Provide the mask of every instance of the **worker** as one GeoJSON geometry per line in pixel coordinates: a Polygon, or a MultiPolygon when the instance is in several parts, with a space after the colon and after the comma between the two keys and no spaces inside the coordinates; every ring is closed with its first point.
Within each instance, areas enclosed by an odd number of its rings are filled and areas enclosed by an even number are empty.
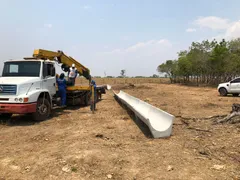
{"type": "Polygon", "coordinates": [[[68,79],[70,83],[70,84],[74,86],[75,84],[75,80],[77,76],[77,72],[78,74],[77,69],[76,67],[75,69],[75,64],[72,64],[72,67],[69,68],[68,75],[68,79]]]}
{"type": "Polygon", "coordinates": [[[64,73],[61,73],[60,77],[57,79],[58,89],[59,96],[61,97],[61,105],[62,107],[66,107],[66,86],[67,88],[66,83],[66,81],[64,77],[65,77],[64,73]]]}
{"type": "Polygon", "coordinates": [[[93,85],[94,89],[94,93],[93,91],[94,95],[94,99],[92,101],[90,108],[91,111],[96,110],[96,103],[97,99],[96,86],[96,82],[92,79],[90,84],[92,88],[93,85]]]}

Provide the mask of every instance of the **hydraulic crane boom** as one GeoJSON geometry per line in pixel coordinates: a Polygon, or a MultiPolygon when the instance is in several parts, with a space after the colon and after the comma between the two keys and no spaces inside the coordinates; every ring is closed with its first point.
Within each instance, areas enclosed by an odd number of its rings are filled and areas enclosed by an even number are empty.
{"type": "Polygon", "coordinates": [[[84,76],[85,78],[89,80],[91,79],[90,70],[77,61],[71,57],[66,55],[61,51],[59,51],[55,52],[41,49],[36,49],[35,51],[34,49],[33,57],[35,58],[47,60],[47,59],[57,61],[58,63],[62,63],[62,65],[61,67],[63,71],[68,72],[69,68],[73,65],[71,64],[75,64],[75,68],[76,67],[79,74],[80,75],[84,76]]]}

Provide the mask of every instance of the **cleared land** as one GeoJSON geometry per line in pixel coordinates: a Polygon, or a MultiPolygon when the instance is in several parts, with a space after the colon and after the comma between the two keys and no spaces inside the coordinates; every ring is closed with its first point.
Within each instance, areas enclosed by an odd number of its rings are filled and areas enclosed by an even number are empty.
{"type": "Polygon", "coordinates": [[[240,124],[221,124],[213,125],[212,122],[218,117],[210,117],[229,113],[232,103],[239,103],[240,97],[219,97],[215,88],[202,88],[165,84],[148,84],[144,83],[131,88],[124,85],[113,85],[116,90],[121,89],[166,111],[178,117],[174,123],[172,137],[165,139],[151,139],[144,125],[135,121],[127,110],[122,107],[113,97],[112,92],[107,92],[102,101],[97,104],[97,110],[95,114],[91,114],[88,106],[77,109],[56,110],[49,120],[38,123],[28,120],[26,116],[14,116],[10,125],[0,125],[0,179],[108,179],[106,178],[127,180],[134,179],[215,179],[240,179],[240,124]]]}

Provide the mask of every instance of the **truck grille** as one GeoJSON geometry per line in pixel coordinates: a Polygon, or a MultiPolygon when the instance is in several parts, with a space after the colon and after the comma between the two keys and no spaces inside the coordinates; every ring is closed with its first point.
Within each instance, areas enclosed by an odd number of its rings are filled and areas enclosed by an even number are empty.
{"type": "Polygon", "coordinates": [[[17,86],[16,85],[12,85],[0,84],[0,95],[6,95],[4,94],[11,95],[16,95],[17,90],[17,86]]]}

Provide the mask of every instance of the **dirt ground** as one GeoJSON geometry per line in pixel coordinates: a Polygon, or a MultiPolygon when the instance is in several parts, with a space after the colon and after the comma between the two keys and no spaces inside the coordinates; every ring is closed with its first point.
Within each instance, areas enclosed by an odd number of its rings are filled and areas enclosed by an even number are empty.
{"type": "Polygon", "coordinates": [[[0,125],[0,180],[17,179],[21,180],[32,179],[99,179],[120,179],[124,180],[145,179],[149,180],[156,179],[170,179],[174,180],[181,179],[195,180],[218,179],[240,179],[240,124],[222,124],[212,125],[215,118],[209,116],[224,115],[230,113],[232,103],[240,103],[240,97],[220,97],[214,88],[201,88],[162,84],[143,84],[128,88],[119,84],[112,87],[116,90],[122,89],[126,92],[150,103],[176,116],[171,137],[164,139],[152,139],[144,124],[135,121],[131,113],[115,100],[110,90],[97,105],[97,110],[94,115],[90,113],[89,107],[85,107],[73,109],[55,110],[50,119],[36,124],[25,116],[14,116],[10,123],[0,125]]]}

